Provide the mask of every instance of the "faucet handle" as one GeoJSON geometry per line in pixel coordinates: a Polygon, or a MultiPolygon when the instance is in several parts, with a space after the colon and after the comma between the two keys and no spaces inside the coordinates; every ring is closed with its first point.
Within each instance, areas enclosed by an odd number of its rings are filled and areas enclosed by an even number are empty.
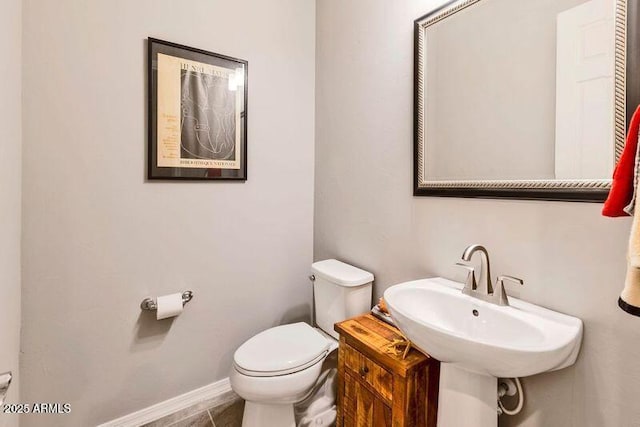
{"type": "Polygon", "coordinates": [[[514,283],[521,285],[524,285],[524,281],[522,279],[511,276],[506,275],[498,276],[496,283],[497,289],[493,292],[497,292],[497,303],[500,305],[509,305],[508,299],[504,285],[505,280],[506,281],[514,283]]]}
{"type": "Polygon", "coordinates": [[[477,286],[475,275],[475,270],[473,266],[464,263],[458,262],[454,265],[467,270],[467,276],[465,281],[465,285],[463,289],[463,293],[468,293],[472,291],[476,290],[477,286]]]}
{"type": "Polygon", "coordinates": [[[524,281],[522,279],[507,275],[500,275],[502,276],[498,276],[497,280],[498,284],[502,283],[503,285],[505,281],[507,281],[521,285],[524,285],[524,281]]]}

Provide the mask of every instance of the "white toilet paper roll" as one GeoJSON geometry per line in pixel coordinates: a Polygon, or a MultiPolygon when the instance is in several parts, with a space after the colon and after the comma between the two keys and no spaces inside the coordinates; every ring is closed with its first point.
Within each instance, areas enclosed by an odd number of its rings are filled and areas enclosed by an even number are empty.
{"type": "Polygon", "coordinates": [[[157,320],[159,320],[177,316],[182,313],[183,309],[182,294],[180,293],[173,294],[162,296],[157,297],[157,310],[156,314],[157,320]]]}

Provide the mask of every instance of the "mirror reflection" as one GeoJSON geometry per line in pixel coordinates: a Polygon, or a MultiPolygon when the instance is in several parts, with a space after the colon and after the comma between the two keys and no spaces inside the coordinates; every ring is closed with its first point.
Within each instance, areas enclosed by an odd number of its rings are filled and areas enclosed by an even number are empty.
{"type": "Polygon", "coordinates": [[[611,0],[482,0],[424,28],[424,162],[425,181],[476,180],[551,180],[610,179],[615,161],[615,2],[611,0]]]}

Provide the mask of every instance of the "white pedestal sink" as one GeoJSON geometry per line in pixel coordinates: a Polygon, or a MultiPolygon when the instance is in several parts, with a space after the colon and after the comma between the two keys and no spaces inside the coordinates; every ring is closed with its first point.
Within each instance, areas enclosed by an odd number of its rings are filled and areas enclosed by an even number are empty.
{"type": "Polygon", "coordinates": [[[441,278],[433,278],[399,284],[386,290],[384,297],[393,319],[404,334],[420,349],[442,362],[441,371],[438,422],[439,427],[497,427],[497,377],[523,377],[564,368],[575,363],[580,348],[583,327],[580,319],[559,313],[513,298],[509,298],[510,306],[498,306],[461,293],[462,284],[441,278]]]}

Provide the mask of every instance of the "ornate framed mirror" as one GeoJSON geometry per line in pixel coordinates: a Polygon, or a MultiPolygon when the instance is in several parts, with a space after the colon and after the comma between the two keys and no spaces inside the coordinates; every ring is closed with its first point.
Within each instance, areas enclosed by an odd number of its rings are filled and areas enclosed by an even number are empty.
{"type": "Polygon", "coordinates": [[[638,55],[638,0],[458,0],[446,4],[415,21],[414,196],[431,196],[534,199],[595,202],[604,200],[610,188],[613,169],[624,147],[627,121],[640,102],[640,79],[626,69],[640,70],[638,55]]]}

